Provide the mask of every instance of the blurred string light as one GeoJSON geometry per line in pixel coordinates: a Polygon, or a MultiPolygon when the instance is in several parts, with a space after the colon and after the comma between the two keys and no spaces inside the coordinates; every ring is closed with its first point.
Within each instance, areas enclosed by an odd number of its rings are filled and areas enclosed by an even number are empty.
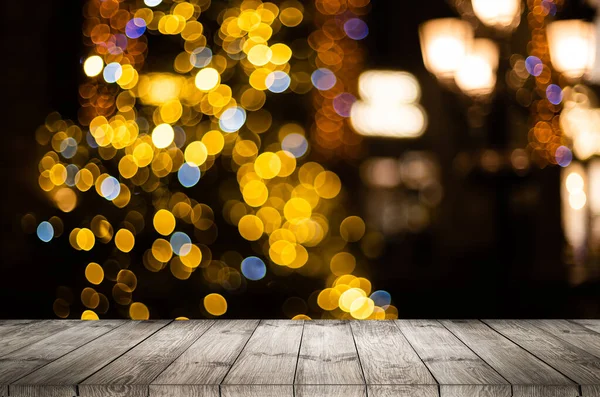
{"type": "Polygon", "coordinates": [[[383,71],[367,71],[359,76],[359,90],[361,98],[352,104],[350,113],[352,126],[360,135],[394,138],[415,138],[423,134],[427,124],[427,119],[424,109],[417,104],[420,97],[420,85],[414,76],[405,72],[383,71]]]}
{"type": "MultiPolygon", "coordinates": [[[[79,294],[60,286],[53,307],[57,317],[79,316],[76,301],[82,301],[82,319],[97,319],[111,309],[138,321],[158,314],[135,298],[139,272],[151,272],[186,281],[197,271],[203,293],[195,302],[207,317],[226,316],[229,300],[244,292],[250,282],[263,289],[295,272],[313,280],[322,287],[308,296],[290,298],[281,309],[291,318],[342,318],[375,319],[396,318],[398,313],[386,291],[373,293],[366,261],[381,255],[382,235],[366,226],[362,218],[346,213],[347,196],[337,175],[308,158],[312,143],[303,125],[283,120],[269,110],[269,103],[288,93],[311,94],[315,110],[314,141],[318,150],[338,156],[358,156],[361,138],[348,129],[345,122],[355,98],[353,83],[362,69],[363,51],[359,42],[368,34],[368,27],[361,19],[370,8],[369,0],[316,0],[316,30],[307,37],[283,43],[287,31],[304,24],[310,27],[304,3],[290,0],[278,4],[254,0],[232,1],[219,4],[216,21],[208,21],[210,0],[170,2],[155,0],[86,2],[83,32],[90,51],[82,66],[87,78],[79,87],[81,106],[77,124],[52,112],[35,135],[45,152],[38,164],[38,184],[64,216],[64,222],[58,215],[40,223],[32,213],[22,217],[23,229],[47,242],[60,237],[67,240],[84,266],[87,285],[79,294]],[[173,72],[154,72],[146,64],[149,33],[169,36],[173,47],[182,49],[171,61],[173,72]],[[239,251],[253,250],[253,256],[234,251],[223,252],[213,245],[218,239],[221,215],[249,243],[239,251]],[[202,202],[209,191],[218,196],[218,209],[202,202]],[[205,22],[216,22],[219,29],[209,35],[205,22]]],[[[418,84],[405,80],[400,99],[406,103],[418,99],[418,84]]]]}
{"type": "Polygon", "coordinates": [[[313,93],[313,104],[315,112],[315,121],[311,129],[313,144],[312,149],[321,157],[330,161],[341,159],[358,159],[362,151],[362,137],[354,132],[349,124],[350,109],[357,95],[356,82],[363,69],[365,58],[365,51],[360,42],[369,35],[369,28],[363,18],[371,8],[370,0],[315,0],[316,11],[315,20],[316,28],[307,39],[312,52],[309,60],[317,67],[310,75],[310,80],[317,89],[313,93]]]}

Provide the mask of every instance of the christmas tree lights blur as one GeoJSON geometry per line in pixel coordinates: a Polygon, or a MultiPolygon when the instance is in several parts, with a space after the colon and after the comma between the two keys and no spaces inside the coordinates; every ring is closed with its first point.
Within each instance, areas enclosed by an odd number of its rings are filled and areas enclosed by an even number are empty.
{"type": "Polygon", "coordinates": [[[38,184],[56,208],[54,216],[44,220],[31,213],[22,218],[23,228],[37,235],[42,245],[69,241],[88,285],[78,294],[85,310],[75,311],[79,306],[66,288],[60,288],[53,308],[57,316],[97,319],[116,306],[116,312],[136,320],[156,317],[152,306],[136,300],[139,272],[152,272],[186,281],[197,271],[203,275],[198,295],[190,297],[208,318],[226,315],[229,301],[239,299],[249,283],[261,283],[295,273],[322,281],[323,288],[285,302],[282,309],[291,319],[332,318],[381,319],[398,317],[388,292],[372,290],[367,261],[380,255],[379,233],[367,227],[361,218],[345,210],[348,198],[337,175],[310,159],[312,146],[355,158],[360,151],[360,138],[344,125],[354,99],[351,82],[361,71],[361,41],[369,32],[361,17],[369,11],[369,0],[316,0],[316,6],[293,0],[276,3],[253,0],[214,2],[207,0],[172,1],[162,0],[89,0],[84,6],[83,37],[88,50],[80,65],[87,78],[79,87],[80,107],[77,123],[63,118],[57,113],[50,114],[35,136],[46,152],[40,159],[38,184]],[[311,92],[316,117],[310,133],[296,120],[286,120],[268,109],[281,96],[293,96],[300,106],[311,92]],[[181,48],[168,65],[159,67],[147,61],[149,56],[164,58],[170,55],[153,54],[153,41],[167,40],[171,48],[181,48]],[[223,251],[219,242],[219,228],[234,227],[249,246],[223,251]],[[315,31],[289,42],[284,39],[296,29],[310,29],[313,25],[307,16],[315,14],[315,31]],[[219,224],[218,212],[229,225],[219,224]]]}

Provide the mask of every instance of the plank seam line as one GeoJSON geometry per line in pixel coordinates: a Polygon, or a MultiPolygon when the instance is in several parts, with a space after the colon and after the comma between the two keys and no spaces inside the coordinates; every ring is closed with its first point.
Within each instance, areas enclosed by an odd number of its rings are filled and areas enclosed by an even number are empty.
{"type": "MultiPolygon", "coordinates": [[[[563,338],[560,334],[555,334],[548,331],[543,328],[530,320],[524,320],[529,324],[549,334],[555,338],[572,347],[576,349],[586,351],[587,353],[600,359],[600,354],[595,354],[580,347],[573,344],[567,340],[563,338]]],[[[571,324],[585,332],[590,331],[593,333],[595,332],[579,324],[565,320],[567,322],[571,324]]]]}
{"type": "MultiPolygon", "coordinates": [[[[498,371],[477,353],[465,342],[457,335],[451,330],[443,324],[443,322],[439,320],[434,320],[438,323],[457,339],[461,343],[484,363],[493,371],[497,374],[503,379],[510,385],[511,393],[511,397],[514,397],[514,388],[512,383],[507,379],[498,371]]],[[[480,319],[479,321],[483,323],[480,319]]],[[[488,325],[484,323],[486,326],[488,325]]]]}
{"type": "Polygon", "coordinates": [[[398,324],[399,320],[392,320],[395,327],[400,333],[410,347],[430,374],[436,383],[437,385],[438,393],[438,397],[441,397],[441,384],[437,379],[428,366],[423,360],[418,353],[414,347],[404,333],[398,324]]]}
{"type": "Polygon", "coordinates": [[[155,380],[179,358],[195,343],[209,330],[216,324],[216,320],[199,320],[202,321],[211,321],[211,324],[192,341],[184,350],[167,365],[166,365],[162,371],[161,371],[155,376],[150,380],[149,380],[147,384],[148,396],[149,397],[150,393],[150,387],[155,380]]]}
{"type": "Polygon", "coordinates": [[[351,322],[345,322],[347,323],[350,330],[357,355],[359,366],[360,366],[364,384],[365,396],[368,397],[368,391],[366,379],[362,362],[358,349],[351,322]]]}
{"type": "MultiPolygon", "coordinates": [[[[42,320],[37,322],[35,321],[31,323],[27,324],[22,328],[21,328],[16,332],[26,330],[35,326],[39,326],[43,324],[48,324],[52,322],[60,322],[64,321],[65,322],[69,321],[69,323],[66,328],[57,332],[61,332],[76,326],[78,325],[74,322],[71,324],[69,320],[60,320],[42,320]]],[[[33,342],[30,344],[37,343],[43,341],[56,334],[56,332],[50,334],[47,336],[33,342]]],[[[3,354],[0,358],[4,358],[4,357],[9,355],[28,346],[27,345],[15,350],[7,353],[3,354]]]]}
{"type": "Polygon", "coordinates": [[[239,358],[249,342],[252,338],[258,328],[263,322],[263,320],[259,320],[248,339],[246,341],[235,358],[225,374],[218,384],[219,396],[220,397],[222,397],[222,384],[239,358]]]}
{"type": "Polygon", "coordinates": [[[588,326],[577,322],[571,319],[569,319],[565,320],[584,329],[589,332],[592,332],[593,334],[600,335],[600,333],[593,329],[588,327],[588,326]]]}
{"type": "Polygon", "coordinates": [[[302,329],[300,341],[298,349],[298,353],[297,355],[296,362],[292,384],[292,397],[296,397],[296,388],[295,384],[296,382],[296,378],[299,360],[303,339],[305,327],[305,321],[307,320],[302,320],[302,329]]]}
{"type": "MultiPolygon", "coordinates": [[[[478,320],[490,329],[495,332],[502,337],[506,339],[510,342],[516,345],[537,359],[563,376],[570,381],[579,389],[580,389],[579,383],[575,381],[565,374],[535,354],[529,350],[525,348],[515,341],[507,337],[507,336],[496,330],[489,325],[483,320],[478,320]]],[[[544,332],[551,337],[553,337],[551,334],[544,332]]],[[[554,339],[559,339],[559,337],[554,339]]],[[[567,384],[563,386],[568,386],[567,384]]]]}
{"type": "MultiPolygon", "coordinates": [[[[94,372],[85,378],[81,380],[77,383],[77,393],[79,390],[78,386],[86,380],[90,378],[97,373],[111,364],[115,361],[129,352],[149,338],[163,329],[173,322],[175,320],[171,320],[163,326],[159,328],[155,331],[148,335],[139,342],[128,349],[94,372]]],[[[81,396],[78,392],[77,396],[81,396]]]]}
{"type": "MultiPolygon", "coordinates": [[[[7,396],[11,396],[10,389],[11,389],[11,385],[23,378],[41,369],[63,357],[91,343],[97,339],[106,335],[114,331],[124,325],[127,321],[123,321],[123,322],[112,329],[99,336],[64,354],[56,358],[26,374],[23,375],[18,378],[11,381],[9,385],[7,385],[8,389],[8,393],[7,396]]],[[[77,393],[76,396],[79,396],[77,386],[75,389],[77,393]]],[[[78,325],[73,326],[66,329],[69,329],[78,325]]],[[[60,319],[56,321],[61,321],[60,319]]]]}

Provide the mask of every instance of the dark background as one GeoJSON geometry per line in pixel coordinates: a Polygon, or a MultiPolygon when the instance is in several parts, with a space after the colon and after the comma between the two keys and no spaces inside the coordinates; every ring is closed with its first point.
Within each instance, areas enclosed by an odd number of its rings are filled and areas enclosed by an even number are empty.
{"type": "MultiPolygon", "coordinates": [[[[422,103],[430,116],[429,128],[423,138],[409,143],[368,141],[369,155],[398,157],[404,150],[425,150],[433,152],[438,158],[445,195],[432,226],[423,232],[403,234],[389,239],[384,256],[372,264],[370,278],[376,288],[389,291],[402,317],[509,317],[554,318],[585,317],[600,318],[600,289],[598,280],[590,280],[578,286],[570,286],[564,257],[565,243],[560,223],[560,170],[557,166],[540,169],[534,167],[522,177],[508,169],[493,174],[475,170],[466,175],[456,173],[453,166],[457,153],[467,150],[465,108],[455,94],[441,88],[423,66],[418,38],[418,25],[428,19],[457,15],[443,0],[417,2],[373,0],[373,9],[367,20],[369,27],[367,67],[408,70],[417,76],[423,88],[422,103]]],[[[76,119],[78,82],[83,78],[79,61],[83,52],[81,34],[82,16],[78,3],[66,0],[39,2],[2,2],[1,81],[3,92],[1,127],[2,131],[1,160],[2,232],[0,258],[0,318],[53,318],[52,303],[59,285],[82,289],[83,267],[63,237],[61,243],[43,244],[33,235],[24,235],[20,225],[21,216],[32,211],[42,220],[55,214],[37,187],[37,164],[41,154],[33,133],[50,111],[57,111],[67,118],[76,119]]],[[[249,288],[244,295],[230,301],[228,317],[283,318],[282,303],[289,297],[306,295],[322,285],[294,276],[249,288]]],[[[150,307],[154,316],[169,317],[177,315],[200,316],[196,298],[190,301],[190,294],[204,296],[188,283],[153,275],[141,276],[136,296],[150,307]]],[[[526,117],[527,111],[512,103],[506,95],[498,98],[488,120],[490,139],[482,148],[525,147],[527,128],[507,121],[526,117]]],[[[559,17],[590,17],[591,11],[579,1],[571,1],[559,17]]],[[[333,165],[346,186],[356,184],[356,165],[333,165]]],[[[525,53],[524,46],[529,37],[524,21],[516,33],[514,52],[525,53]]]]}

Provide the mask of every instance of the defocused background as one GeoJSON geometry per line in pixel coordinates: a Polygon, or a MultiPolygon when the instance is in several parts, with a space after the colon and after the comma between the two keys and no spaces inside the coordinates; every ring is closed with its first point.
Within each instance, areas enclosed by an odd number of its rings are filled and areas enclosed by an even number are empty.
{"type": "MultiPolygon", "coordinates": [[[[595,48],[596,4],[581,0],[529,0],[519,4],[517,17],[484,20],[486,13],[476,15],[469,0],[411,2],[374,0],[362,18],[368,27],[368,35],[355,26],[364,53],[362,70],[408,71],[417,80],[403,80],[410,90],[415,81],[421,95],[407,96],[414,108],[391,108],[389,115],[420,108],[428,120],[420,132],[418,120],[386,118],[391,125],[369,125],[369,95],[396,95],[385,87],[395,75],[376,74],[355,96],[366,103],[363,136],[358,142],[349,128],[343,146],[330,147],[313,135],[313,149],[308,158],[335,172],[349,194],[343,204],[375,231],[371,247],[377,250],[365,271],[374,289],[389,291],[400,318],[512,317],[549,318],[600,317],[600,172],[593,148],[600,136],[594,108],[597,87],[594,78],[600,67],[584,55],[580,66],[576,57],[595,48]],[[472,37],[490,39],[482,47],[491,43],[495,59],[484,76],[475,56],[471,70],[442,70],[472,37]],[[550,57],[553,43],[546,44],[547,27],[552,21],[577,19],[595,24],[563,28],[552,41],[574,37],[564,65],[550,57]],[[446,36],[442,55],[436,55],[432,42],[447,29],[460,37],[457,45],[446,36]],[[441,18],[456,18],[425,30],[423,23],[441,18]],[[576,46],[587,34],[590,42],[576,46]],[[394,134],[406,127],[405,134],[394,134]]],[[[88,260],[70,247],[68,240],[46,245],[34,234],[24,232],[23,216],[33,212],[38,222],[56,214],[38,183],[38,163],[46,150],[39,147],[35,132],[53,110],[74,121],[78,118],[80,83],[86,79],[80,63],[88,56],[80,33],[84,22],[81,5],[64,0],[41,2],[4,2],[2,6],[3,101],[2,188],[2,261],[0,277],[0,318],[56,317],[55,298],[73,295],[76,303],[85,284],[84,270],[88,260]]],[[[228,317],[277,318],[312,312],[313,291],[324,288],[323,282],[298,273],[276,278],[259,285],[248,284],[243,293],[229,299],[228,317]]],[[[150,307],[153,317],[204,316],[197,303],[208,291],[199,283],[162,277],[139,266],[136,297],[150,307]]],[[[315,135],[325,128],[313,114],[314,92],[288,96],[270,106],[272,112],[293,120],[315,135]]],[[[220,228],[214,251],[240,250],[243,256],[252,254],[234,226],[220,228]]],[[[180,51],[152,36],[146,67],[161,68],[161,58],[173,58],[180,51]]],[[[287,41],[309,36],[314,23],[307,20],[287,41]]],[[[195,192],[197,201],[210,200],[211,193],[200,189],[195,192]]],[[[319,13],[312,2],[304,1],[306,16],[319,13]]],[[[93,201],[82,204],[91,216],[95,215],[93,201]]],[[[343,112],[345,97],[339,97],[337,113],[343,112]]],[[[111,308],[105,316],[121,316],[120,310],[111,308]]],[[[224,219],[217,207],[213,206],[215,218],[224,219]]],[[[214,1],[211,7],[224,6],[228,1],[214,1]]],[[[82,311],[71,309],[76,318],[82,311]]]]}

